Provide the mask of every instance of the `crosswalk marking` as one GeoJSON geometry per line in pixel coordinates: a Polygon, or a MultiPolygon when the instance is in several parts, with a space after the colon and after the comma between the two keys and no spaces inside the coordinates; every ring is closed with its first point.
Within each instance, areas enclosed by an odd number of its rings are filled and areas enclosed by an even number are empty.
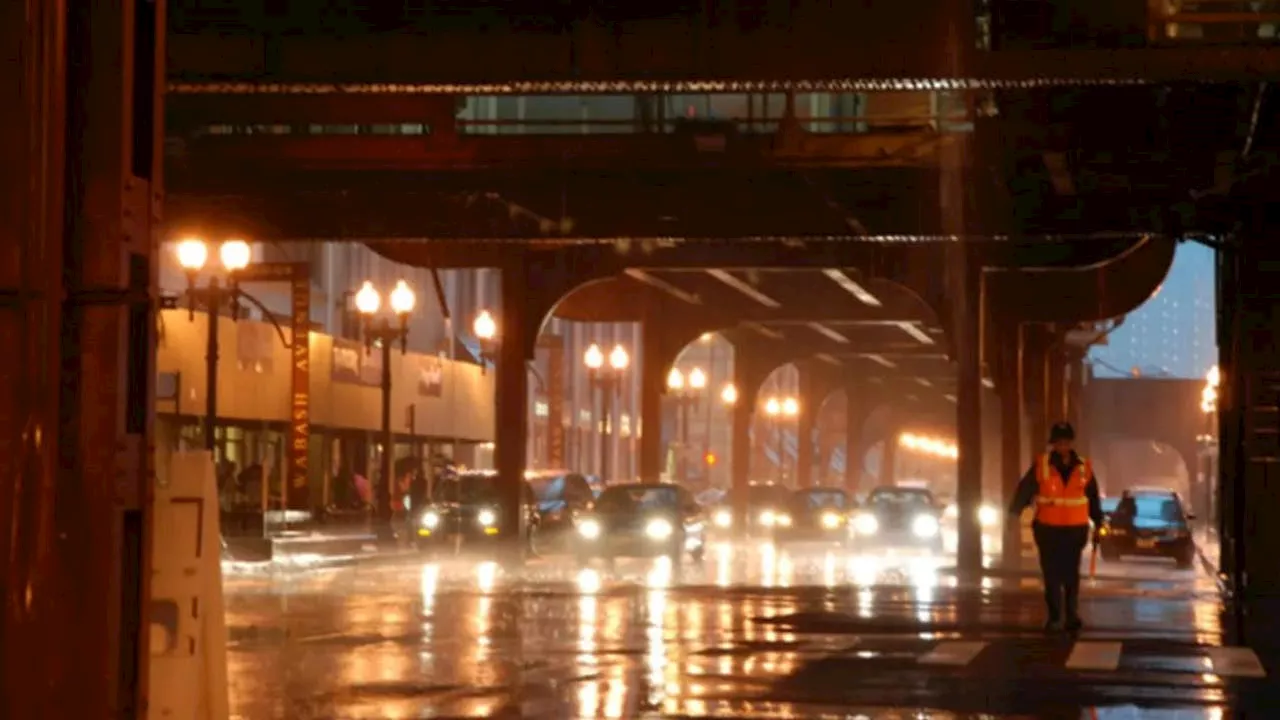
{"type": "Polygon", "coordinates": [[[1081,641],[1075,643],[1066,663],[1066,668],[1074,670],[1099,670],[1112,671],[1118,669],[1122,648],[1122,642],[1089,642],[1081,641]]]}
{"type": "Polygon", "coordinates": [[[981,651],[987,647],[989,643],[977,641],[946,641],[938,644],[934,649],[918,658],[919,664],[932,665],[965,666],[972,662],[981,651]]]}
{"type": "Polygon", "coordinates": [[[1266,672],[1259,659],[1252,649],[1241,647],[1222,647],[1220,648],[1209,648],[1206,652],[1214,673],[1218,675],[1257,678],[1266,677],[1266,672]]]}

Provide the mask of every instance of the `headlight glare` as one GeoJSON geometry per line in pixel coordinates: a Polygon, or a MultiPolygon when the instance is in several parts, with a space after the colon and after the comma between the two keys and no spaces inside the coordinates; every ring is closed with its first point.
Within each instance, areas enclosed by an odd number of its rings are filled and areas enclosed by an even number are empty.
{"type": "Polygon", "coordinates": [[[425,511],[420,518],[420,523],[423,528],[430,530],[437,528],[440,524],[441,519],[438,513],[431,511],[425,511]]]}
{"type": "Polygon", "coordinates": [[[915,535],[922,538],[928,538],[936,536],[939,530],[939,524],[937,518],[931,515],[922,515],[916,516],[912,523],[912,530],[915,535]]]}
{"type": "Polygon", "coordinates": [[[775,516],[775,523],[781,527],[790,527],[793,522],[789,514],[781,513],[775,516]]]}
{"type": "Polygon", "coordinates": [[[854,523],[855,530],[862,535],[872,535],[878,532],[879,528],[879,524],[877,519],[874,515],[867,513],[856,515],[854,523]]]}
{"type": "Polygon", "coordinates": [[[646,525],[645,532],[648,537],[655,540],[661,540],[669,538],[672,534],[674,530],[670,522],[660,518],[652,520],[646,525]]]}
{"type": "Polygon", "coordinates": [[[713,518],[713,521],[716,526],[720,528],[729,528],[732,524],[732,515],[730,511],[726,510],[721,510],[716,512],[713,518]]]}
{"type": "Polygon", "coordinates": [[[581,521],[577,526],[578,533],[585,539],[592,540],[599,538],[601,534],[601,527],[598,521],[592,518],[588,518],[581,521]]]}
{"type": "Polygon", "coordinates": [[[828,529],[836,529],[840,524],[841,518],[837,513],[831,512],[824,512],[821,517],[821,523],[823,528],[828,529]]]}
{"type": "Polygon", "coordinates": [[[1000,519],[999,513],[995,507],[988,505],[984,505],[979,508],[978,515],[979,522],[982,527],[992,527],[998,524],[1000,519]]]}
{"type": "Polygon", "coordinates": [[[765,510],[760,514],[759,519],[761,524],[767,527],[773,526],[776,521],[776,516],[774,512],[770,510],[765,510]]]}
{"type": "Polygon", "coordinates": [[[491,527],[495,525],[497,521],[497,515],[492,509],[483,509],[478,512],[477,517],[478,524],[485,527],[491,527]]]}

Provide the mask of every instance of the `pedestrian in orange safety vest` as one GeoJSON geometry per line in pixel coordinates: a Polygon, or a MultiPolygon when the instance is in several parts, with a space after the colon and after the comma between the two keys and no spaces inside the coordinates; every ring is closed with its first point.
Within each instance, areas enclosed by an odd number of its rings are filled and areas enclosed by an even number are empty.
{"type": "Polygon", "coordinates": [[[1097,531],[1103,519],[1098,483],[1090,462],[1073,451],[1074,429],[1069,423],[1059,422],[1052,427],[1049,438],[1050,450],[1036,458],[1032,466],[1021,479],[1008,511],[1016,519],[1028,507],[1034,505],[1033,535],[1037,546],[1045,590],[1045,598],[1048,614],[1046,630],[1052,632],[1062,630],[1065,610],[1065,629],[1075,632],[1083,627],[1078,611],[1081,556],[1090,538],[1090,521],[1094,526],[1093,543],[1097,544],[1097,531]]]}

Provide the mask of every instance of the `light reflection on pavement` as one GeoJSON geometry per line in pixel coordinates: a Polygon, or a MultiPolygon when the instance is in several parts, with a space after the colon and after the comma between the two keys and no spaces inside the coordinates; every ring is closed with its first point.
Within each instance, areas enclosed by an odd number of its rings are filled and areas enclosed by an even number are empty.
{"type": "Polygon", "coordinates": [[[1042,636],[1039,583],[1027,577],[988,577],[971,586],[957,582],[948,557],[849,554],[836,548],[752,544],[712,546],[702,562],[674,566],[666,559],[626,560],[583,567],[566,558],[538,558],[516,572],[476,557],[432,563],[413,558],[327,570],[228,577],[226,584],[233,716],[245,718],[596,717],[680,716],[825,717],[917,717],[913,708],[933,708],[928,717],[966,717],[979,712],[1009,716],[1092,717],[1082,703],[1101,705],[1097,717],[1121,717],[1130,703],[1150,703],[1154,677],[1161,701],[1206,718],[1230,700],[1226,681],[1203,672],[1193,646],[1220,643],[1221,631],[1212,580],[1201,573],[1148,563],[1108,567],[1087,585],[1083,610],[1091,622],[1089,637],[1124,639],[1126,659],[1111,677],[1093,679],[1087,688],[1061,668],[1071,642],[1042,636]],[[990,643],[968,668],[924,668],[918,658],[942,641],[962,638],[990,643]],[[1051,691],[1035,695],[1012,689],[1037,677],[1074,689],[1066,702],[1051,691]]]}

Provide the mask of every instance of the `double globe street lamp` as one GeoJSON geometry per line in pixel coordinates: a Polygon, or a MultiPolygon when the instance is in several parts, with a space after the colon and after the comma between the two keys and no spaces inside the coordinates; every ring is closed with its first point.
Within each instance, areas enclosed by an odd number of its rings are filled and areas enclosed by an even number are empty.
{"type": "Polygon", "coordinates": [[[217,254],[225,275],[225,284],[215,275],[210,277],[206,286],[198,286],[198,274],[205,269],[210,257],[209,245],[203,238],[189,237],[178,242],[176,246],[177,261],[187,276],[186,294],[190,316],[193,320],[197,304],[204,305],[207,315],[206,362],[206,410],[204,420],[204,435],[205,447],[212,455],[216,447],[215,433],[217,412],[217,371],[219,356],[219,320],[222,307],[228,304],[233,321],[239,317],[238,299],[244,295],[239,287],[237,275],[251,263],[252,253],[249,243],[240,239],[228,239],[219,243],[217,254]]]}
{"type": "Polygon", "coordinates": [[[789,464],[786,460],[785,447],[782,424],[783,420],[792,420],[799,416],[799,404],[796,398],[789,396],[784,397],[771,397],[766,400],[764,407],[766,416],[770,419],[772,432],[776,438],[777,466],[780,481],[784,478],[785,470],[789,464]]]}
{"type": "Polygon", "coordinates": [[[407,353],[408,319],[416,304],[416,295],[404,280],[399,280],[388,295],[391,313],[397,322],[385,314],[379,315],[383,303],[381,293],[367,280],[355,294],[355,304],[362,320],[362,332],[367,355],[376,345],[381,353],[381,441],[382,449],[380,458],[381,492],[376,500],[377,516],[376,534],[383,543],[394,543],[395,535],[392,523],[392,511],[396,491],[393,473],[394,445],[391,422],[392,379],[391,368],[391,346],[398,343],[402,354],[407,353]]]}
{"type": "Polygon", "coordinates": [[[689,411],[697,407],[701,400],[701,395],[707,384],[707,376],[701,368],[695,367],[686,375],[678,368],[673,367],[667,377],[667,386],[669,393],[677,407],[678,441],[679,451],[677,457],[677,480],[682,483],[687,482],[688,468],[687,458],[689,447],[689,411]]]}
{"type": "Polygon", "coordinates": [[[592,343],[584,352],[583,358],[592,388],[601,391],[601,412],[598,421],[601,481],[607,484],[609,480],[609,437],[612,432],[612,398],[618,392],[623,374],[629,366],[630,358],[628,351],[620,344],[614,346],[607,356],[598,344],[592,343]]]}

